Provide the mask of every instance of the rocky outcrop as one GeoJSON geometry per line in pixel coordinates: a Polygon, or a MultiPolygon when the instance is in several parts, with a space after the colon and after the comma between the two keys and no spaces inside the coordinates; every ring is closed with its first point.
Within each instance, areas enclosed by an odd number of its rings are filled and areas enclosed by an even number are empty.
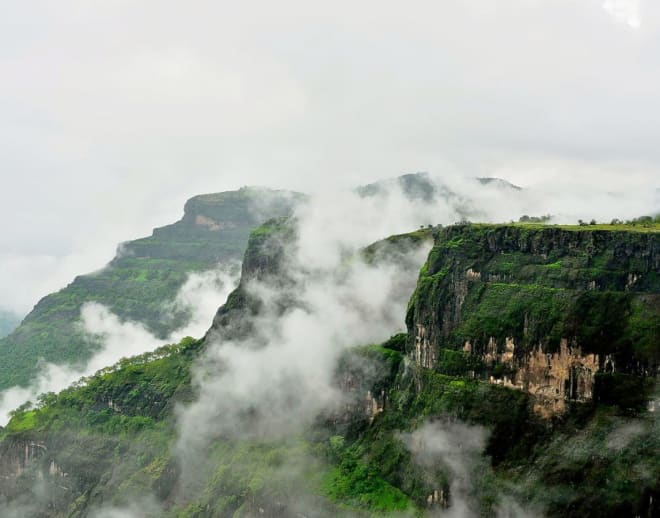
{"type": "Polygon", "coordinates": [[[4,441],[0,450],[0,478],[3,482],[0,485],[0,495],[5,494],[8,488],[11,489],[18,478],[35,468],[35,476],[41,479],[45,477],[66,477],[67,475],[52,457],[45,462],[48,453],[48,449],[46,443],[42,442],[24,439],[12,441],[4,441]]]}
{"type": "Polygon", "coordinates": [[[595,375],[599,368],[599,358],[597,354],[582,354],[579,348],[572,349],[568,347],[566,340],[562,340],[560,351],[553,353],[544,353],[541,347],[529,353],[526,362],[516,374],[513,385],[520,385],[529,393],[535,397],[535,410],[545,417],[564,412],[568,401],[577,401],[582,402],[592,400],[594,392],[595,375]]]}
{"type": "Polygon", "coordinates": [[[358,347],[353,350],[348,351],[342,356],[335,374],[335,383],[341,395],[341,400],[338,407],[330,413],[329,420],[340,428],[363,422],[372,423],[376,417],[384,411],[388,403],[387,398],[387,390],[390,386],[397,373],[402,356],[398,353],[391,352],[387,353],[376,347],[358,347]]]}
{"type": "MultiPolygon", "coordinates": [[[[499,353],[496,341],[492,337],[486,353],[480,357],[486,367],[490,369],[489,382],[518,390],[522,390],[535,397],[534,411],[542,416],[548,418],[566,411],[568,402],[584,402],[593,400],[596,374],[600,369],[600,359],[598,354],[583,354],[579,347],[570,348],[566,339],[562,340],[558,352],[546,352],[541,345],[521,357],[514,356],[515,344],[512,338],[507,338],[503,353],[499,353]],[[505,367],[497,374],[493,373],[493,366],[505,367]]],[[[470,344],[466,342],[465,351],[470,353],[470,344]]]]}
{"type": "Polygon", "coordinates": [[[444,489],[437,489],[427,496],[426,502],[428,507],[434,507],[445,508],[449,507],[447,495],[444,489]]]}
{"type": "Polygon", "coordinates": [[[5,446],[0,454],[0,474],[4,479],[19,477],[31,463],[34,459],[38,457],[46,451],[46,447],[44,443],[24,440],[26,441],[17,441],[11,445],[5,446]]]}
{"type": "Polygon", "coordinates": [[[258,285],[274,293],[271,310],[280,314],[288,308],[295,306],[295,280],[291,275],[288,261],[296,244],[296,227],[291,218],[276,218],[267,221],[251,233],[243,260],[239,285],[228,297],[227,302],[218,309],[212,325],[207,334],[207,338],[218,339],[241,339],[255,333],[251,319],[263,309],[263,301],[261,297],[254,294],[254,288],[258,285]]]}
{"type": "Polygon", "coordinates": [[[437,360],[436,355],[437,348],[429,341],[427,328],[422,324],[417,324],[416,329],[413,353],[413,357],[416,363],[421,366],[427,368],[433,368],[435,365],[437,360]]]}
{"type": "Polygon", "coordinates": [[[445,350],[462,352],[465,357],[466,375],[485,378],[494,383],[525,391],[534,396],[537,413],[547,417],[564,412],[570,402],[590,401],[594,396],[597,373],[622,372],[641,376],[655,375],[660,364],[660,232],[593,230],[576,227],[505,225],[458,225],[436,231],[434,246],[422,271],[407,313],[408,355],[423,368],[447,370],[445,350]]]}

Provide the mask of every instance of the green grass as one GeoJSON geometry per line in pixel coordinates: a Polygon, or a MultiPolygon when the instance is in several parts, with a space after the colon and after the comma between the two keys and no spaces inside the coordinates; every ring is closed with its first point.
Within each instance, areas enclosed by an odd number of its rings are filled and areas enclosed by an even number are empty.
{"type": "Polygon", "coordinates": [[[596,231],[629,232],[640,232],[644,233],[651,232],[660,232],[660,222],[627,224],[623,223],[619,224],[598,223],[594,225],[589,224],[581,225],[553,224],[534,223],[515,222],[506,224],[490,223],[472,223],[473,226],[480,228],[494,228],[509,227],[524,228],[533,230],[548,229],[558,229],[572,231],[596,231]]]}

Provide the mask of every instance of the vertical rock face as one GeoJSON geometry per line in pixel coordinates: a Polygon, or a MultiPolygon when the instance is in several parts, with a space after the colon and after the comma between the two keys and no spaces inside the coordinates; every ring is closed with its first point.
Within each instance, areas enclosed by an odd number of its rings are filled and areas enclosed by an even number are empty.
{"type": "Polygon", "coordinates": [[[387,388],[390,387],[398,371],[403,356],[397,351],[376,346],[362,346],[348,351],[342,356],[335,374],[336,385],[342,396],[340,405],[327,417],[341,428],[363,422],[373,423],[376,416],[384,411],[388,403],[387,396],[387,388]]]}
{"type": "Polygon", "coordinates": [[[254,331],[250,319],[262,310],[262,301],[253,295],[248,287],[250,283],[261,283],[277,291],[277,304],[282,311],[294,304],[295,281],[287,271],[289,256],[295,247],[296,235],[295,225],[290,218],[276,218],[268,221],[253,231],[250,235],[242,264],[241,279],[239,285],[229,296],[226,303],[220,307],[206,337],[230,339],[244,338],[254,331]]]}
{"type": "MultiPolygon", "coordinates": [[[[56,461],[45,442],[21,438],[12,440],[4,440],[0,446],[0,503],[10,501],[21,495],[31,494],[33,498],[37,497],[31,493],[39,491],[47,493],[54,487],[64,492],[70,491],[76,477],[70,477],[56,461]]],[[[54,516],[53,508],[37,516],[54,516]]],[[[0,514],[8,509],[3,506],[0,514]]],[[[22,509],[24,513],[32,512],[22,509]]]]}
{"type": "Polygon", "coordinates": [[[527,360],[516,374],[516,378],[530,394],[534,395],[537,402],[535,407],[536,411],[547,417],[557,413],[564,413],[566,401],[587,401],[593,399],[595,375],[599,368],[599,356],[595,354],[582,355],[580,348],[570,349],[567,344],[566,340],[562,340],[559,351],[551,354],[545,354],[540,347],[529,354],[527,360]]]}
{"type": "MultiPolygon", "coordinates": [[[[559,350],[554,352],[546,352],[541,345],[522,356],[515,356],[515,342],[511,337],[507,337],[503,348],[499,347],[497,341],[491,336],[485,352],[478,358],[489,372],[488,382],[527,392],[535,397],[534,411],[546,418],[566,411],[568,401],[583,402],[593,399],[596,374],[601,368],[601,360],[598,354],[583,354],[579,347],[570,347],[566,339],[561,340],[559,350]],[[500,367],[499,372],[495,372],[495,367],[500,367]]],[[[467,340],[462,351],[467,354],[472,354],[472,344],[467,340]]],[[[605,369],[612,370],[612,364],[608,356],[605,369]]]]}
{"type": "Polygon", "coordinates": [[[408,353],[418,365],[442,371],[447,368],[445,351],[459,351],[467,366],[465,374],[484,377],[495,383],[526,391],[535,396],[537,412],[547,417],[563,412],[570,401],[588,401],[594,397],[598,373],[611,374],[616,366],[618,371],[630,374],[654,375],[660,364],[660,232],[591,230],[582,227],[459,225],[442,229],[436,233],[434,246],[422,271],[407,314],[408,353]]]}
{"type": "Polygon", "coordinates": [[[436,347],[433,346],[429,340],[427,330],[425,326],[421,324],[417,324],[416,327],[415,342],[413,352],[413,357],[417,364],[427,368],[433,368],[436,363],[436,347]]]}
{"type": "MultiPolygon", "coordinates": [[[[12,480],[22,475],[29,466],[37,459],[46,453],[47,449],[44,443],[32,441],[21,440],[8,444],[3,444],[3,448],[0,452],[0,478],[7,480],[12,480]]],[[[53,460],[53,465],[55,468],[55,472],[59,473],[59,468],[55,465],[53,460]]]]}

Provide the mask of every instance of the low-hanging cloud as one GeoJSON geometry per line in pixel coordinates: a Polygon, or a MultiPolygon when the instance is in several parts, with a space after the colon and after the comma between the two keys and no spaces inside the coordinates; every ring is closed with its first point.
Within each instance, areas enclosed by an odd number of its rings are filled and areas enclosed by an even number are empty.
{"type": "Polygon", "coordinates": [[[88,515],[91,518],[157,518],[161,516],[163,512],[162,508],[152,495],[147,496],[122,506],[106,506],[91,509],[88,515]]]}
{"type": "MultiPolygon", "coordinates": [[[[340,397],[333,379],[334,367],[339,356],[346,348],[357,344],[381,341],[402,328],[405,306],[416,277],[416,269],[405,271],[394,265],[377,267],[358,262],[339,275],[325,271],[306,274],[296,284],[295,307],[281,315],[279,309],[279,299],[272,296],[271,287],[258,283],[247,287],[248,292],[262,301],[263,309],[252,323],[257,332],[246,339],[210,344],[197,372],[196,381],[200,392],[199,399],[181,414],[181,436],[183,442],[204,440],[216,435],[247,436],[252,435],[258,438],[278,438],[300,430],[340,397]],[[400,290],[401,276],[407,276],[407,291],[400,290]]],[[[417,266],[423,261],[426,250],[416,252],[417,266]]]]}
{"type": "Polygon", "coordinates": [[[228,295],[236,286],[240,272],[240,263],[229,263],[211,270],[189,274],[186,281],[180,288],[174,301],[164,306],[174,312],[184,312],[187,316],[187,323],[182,327],[173,331],[167,339],[168,343],[186,336],[201,337],[208,329],[211,321],[219,306],[224,303],[228,295]]]}
{"type": "MultiPolygon", "coordinates": [[[[253,332],[247,336],[227,337],[217,330],[208,335],[206,351],[194,370],[194,382],[198,395],[196,402],[178,409],[179,439],[177,451],[183,462],[183,470],[194,471],[196,460],[212,439],[221,436],[272,441],[301,432],[321,414],[339,405],[344,397],[336,385],[335,374],[338,358],[349,346],[381,342],[395,332],[403,330],[406,305],[415,285],[419,269],[431,247],[429,242],[411,246],[374,261],[366,261],[358,250],[372,242],[392,234],[418,228],[428,215],[411,212],[412,204],[395,185],[385,193],[375,198],[363,198],[353,192],[342,192],[315,197],[299,207],[289,223],[295,227],[296,240],[271,243],[286,250],[278,273],[275,277],[243,278],[243,288],[250,297],[261,302],[261,311],[249,319],[253,332]]],[[[428,209],[445,220],[456,215],[443,199],[428,209]]]]}
{"type": "Polygon", "coordinates": [[[40,393],[58,392],[82,377],[90,375],[105,367],[112,365],[121,359],[154,350],[165,343],[174,343],[186,336],[202,336],[210,324],[218,306],[222,304],[236,284],[238,271],[236,265],[230,264],[209,271],[190,274],[178,292],[175,300],[164,304],[165,308],[175,311],[184,312],[188,318],[183,326],[171,332],[165,340],[157,338],[141,323],[123,320],[113,313],[104,305],[94,302],[87,303],[82,306],[79,328],[84,331],[90,341],[101,346],[83,365],[60,365],[52,363],[43,363],[39,369],[40,373],[36,380],[28,387],[12,387],[0,393],[0,423],[4,424],[9,420],[10,412],[27,401],[34,401],[40,393]]]}
{"type": "MultiPolygon", "coordinates": [[[[413,432],[402,437],[416,463],[428,469],[440,464],[449,472],[449,495],[445,494],[442,487],[435,488],[432,494],[430,503],[440,507],[448,500],[450,505],[446,510],[440,511],[441,515],[450,518],[466,518],[478,516],[478,510],[473,506],[472,497],[473,485],[479,469],[486,465],[481,455],[485,447],[488,432],[481,427],[469,426],[460,422],[428,422],[413,432]],[[436,497],[443,494],[442,498],[436,497]]],[[[432,484],[433,480],[426,481],[432,484]]]]}
{"type": "MultiPolygon", "coordinates": [[[[180,407],[177,412],[179,437],[175,452],[181,462],[182,478],[195,477],[196,468],[211,442],[219,438],[276,441],[301,433],[320,416],[347,403],[336,383],[335,373],[339,356],[352,346],[380,342],[404,327],[405,308],[430,245],[413,246],[409,243],[393,258],[372,262],[363,260],[359,250],[366,245],[389,235],[437,223],[451,223],[482,210],[487,214],[492,207],[473,200],[468,204],[468,195],[482,189],[497,194],[501,212],[513,213],[526,203],[518,190],[502,184],[483,186],[474,180],[453,182],[451,189],[465,194],[449,197],[439,195],[423,201],[406,196],[398,182],[392,182],[376,195],[365,198],[354,192],[330,192],[312,197],[298,208],[289,224],[295,227],[295,241],[272,241],[272,248],[284,247],[285,252],[275,276],[269,276],[263,271],[242,278],[242,288],[249,298],[261,302],[258,315],[242,315],[250,321],[248,336],[233,336],[217,328],[208,334],[205,352],[193,370],[193,383],[198,397],[194,402],[180,407]]],[[[471,470],[473,465],[486,466],[482,454],[487,434],[485,430],[456,423],[444,429],[432,427],[416,432],[412,440],[423,439],[433,458],[443,457],[453,476],[451,491],[453,516],[469,516],[473,512],[471,470]]],[[[502,497],[500,504],[502,516],[527,516],[514,500],[502,497]]],[[[443,182],[434,189],[442,193],[443,182]]]]}
{"type": "MultiPolygon", "coordinates": [[[[427,501],[431,507],[430,515],[445,518],[476,518],[481,515],[476,494],[481,481],[491,468],[483,454],[489,434],[487,429],[455,420],[428,421],[411,433],[401,434],[401,438],[413,456],[413,460],[427,472],[426,484],[434,488],[427,501]],[[439,467],[444,471],[449,480],[448,495],[442,482],[433,476],[439,467]]],[[[537,518],[542,516],[536,512],[526,509],[510,495],[499,494],[494,510],[496,518],[537,518]]]]}

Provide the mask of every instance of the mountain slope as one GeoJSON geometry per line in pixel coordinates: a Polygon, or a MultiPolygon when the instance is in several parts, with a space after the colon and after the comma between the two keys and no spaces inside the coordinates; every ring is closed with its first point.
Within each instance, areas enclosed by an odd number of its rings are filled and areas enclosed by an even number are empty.
{"type": "MultiPolygon", "coordinates": [[[[281,488],[262,488],[258,481],[267,474],[275,475],[283,457],[299,456],[307,462],[311,471],[295,481],[328,515],[340,515],[340,509],[320,492],[326,462],[317,455],[318,442],[304,436],[280,443],[262,443],[257,440],[216,440],[196,464],[201,479],[185,482],[193,487],[180,488],[183,475],[177,458],[175,406],[193,400],[195,387],[191,385],[192,362],[205,348],[205,342],[186,339],[181,343],[122,362],[57,395],[49,394],[42,398],[36,410],[20,409],[5,430],[0,444],[1,496],[11,502],[8,508],[37,516],[87,516],[90,509],[114,502],[120,504],[151,491],[167,503],[168,515],[205,516],[211,505],[216,515],[225,515],[242,507],[253,510],[256,497],[263,506],[271,491],[291,491],[290,480],[281,488]],[[46,492],[34,494],[34,482],[45,475],[46,492]]],[[[283,259],[281,246],[291,240],[290,228],[284,220],[273,220],[252,232],[244,263],[242,283],[219,312],[215,332],[222,326],[226,338],[246,331],[231,323],[245,319],[253,309],[244,285],[260,276],[274,274],[283,259]]],[[[430,230],[420,230],[407,235],[395,236],[364,251],[367,261],[380,261],[392,254],[396,261],[399,249],[417,245],[430,237],[430,230]]],[[[295,492],[286,498],[290,505],[295,503],[295,492]]]]}
{"type": "Polygon", "coordinates": [[[81,306],[86,302],[95,301],[105,305],[121,318],[143,323],[157,336],[162,338],[185,322],[186,314],[173,314],[164,303],[173,300],[189,273],[207,270],[221,264],[238,263],[242,258],[250,231],[266,219],[289,214],[300,195],[288,192],[253,188],[243,188],[237,191],[197,196],[186,202],[183,219],[174,224],[155,229],[152,236],[121,244],[117,255],[105,268],[93,273],[76,277],[67,287],[42,299],[10,335],[0,340],[0,389],[19,384],[26,384],[37,371],[37,362],[41,359],[55,363],[74,363],[84,361],[99,346],[77,328],[81,306]]]}
{"type": "MultiPolygon", "coordinates": [[[[67,287],[40,300],[19,326],[8,336],[0,339],[0,352],[4,361],[0,364],[0,390],[16,385],[27,385],[38,372],[38,362],[42,360],[58,364],[83,364],[99,346],[94,338],[81,332],[79,325],[81,307],[85,302],[96,301],[106,306],[120,318],[141,323],[158,338],[164,339],[174,330],[184,324],[188,315],[169,304],[190,273],[207,270],[221,264],[237,264],[242,258],[250,231],[268,219],[290,214],[293,207],[306,197],[301,194],[255,188],[244,188],[237,191],[196,196],[186,203],[183,217],[178,223],[155,229],[152,236],[121,244],[117,255],[105,268],[93,273],[76,277],[67,287]]],[[[386,198],[395,191],[411,201],[431,202],[447,207],[456,213],[456,219],[475,217],[482,211],[467,198],[454,192],[440,180],[425,173],[415,173],[374,183],[355,189],[360,196],[371,198],[382,196],[386,198]]],[[[473,191],[491,183],[493,179],[472,179],[470,184],[473,191]]],[[[497,179],[496,184],[515,193],[516,187],[497,179]]]]}
{"type": "MultiPolygon", "coordinates": [[[[87,516],[100,507],[138,508],[148,516],[371,516],[397,511],[424,514],[446,509],[468,516],[504,516],[522,512],[552,516],[656,516],[660,510],[660,436],[651,389],[657,370],[657,285],[659,233],[656,229],[595,229],[508,225],[461,225],[395,237],[365,250],[366,258],[380,256],[383,247],[409,247],[433,233],[435,241],[409,306],[409,331],[382,344],[350,349],[336,365],[336,385],[346,396],[346,404],[323,413],[315,423],[298,434],[267,440],[245,433],[236,437],[218,434],[195,462],[195,477],[182,471],[177,443],[176,404],[195,400],[198,386],[191,384],[190,366],[208,344],[193,340],[130,360],[58,395],[46,395],[35,410],[18,410],[0,439],[0,493],[14,508],[34,516],[87,516]],[[573,398],[568,383],[562,413],[538,413],[539,394],[499,381],[523,368],[529,350],[523,345],[561,348],[561,339],[578,339],[583,354],[599,354],[592,397],[573,398]],[[607,341],[592,341],[595,326],[622,292],[630,306],[619,327],[606,335],[607,341]],[[595,296],[605,298],[576,320],[576,300],[595,296]],[[537,310],[550,316],[549,331],[534,320],[537,310]],[[494,298],[503,284],[513,291],[494,298]],[[518,347],[507,350],[507,335],[518,347]],[[474,347],[464,351],[466,335],[474,347]],[[631,325],[637,339],[628,340],[631,325]],[[608,371],[608,360],[618,367],[608,371]]],[[[282,278],[282,263],[292,242],[286,221],[274,221],[253,232],[245,257],[242,283],[218,314],[213,331],[228,338],[252,330],[234,324],[261,309],[244,289],[251,279],[276,275],[285,295],[297,280],[282,278]]],[[[574,373],[589,375],[581,359],[574,356],[574,373]]],[[[282,314],[291,311],[283,297],[282,314]]],[[[553,378],[550,352],[547,376],[553,378]]]]}

